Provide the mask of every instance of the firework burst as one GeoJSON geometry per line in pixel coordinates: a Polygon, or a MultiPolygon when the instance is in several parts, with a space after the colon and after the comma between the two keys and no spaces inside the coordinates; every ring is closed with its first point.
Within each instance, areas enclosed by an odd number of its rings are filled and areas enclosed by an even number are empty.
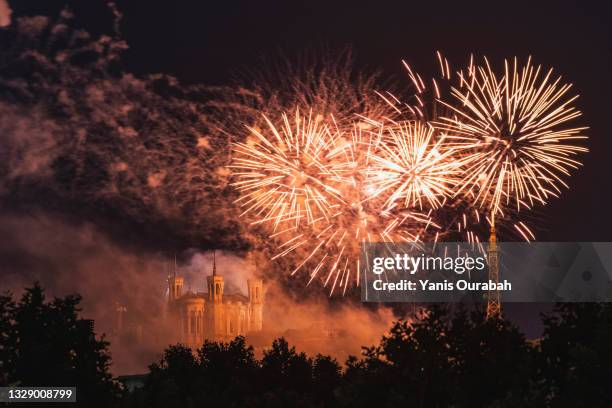
{"type": "Polygon", "coordinates": [[[430,241],[457,236],[475,244],[482,241],[478,234],[485,220],[491,225],[500,220],[527,241],[535,238],[527,225],[516,217],[517,213],[558,195],[565,184],[563,177],[580,164],[574,156],[588,150],[578,144],[586,128],[566,126],[581,113],[572,106],[576,98],[568,95],[572,87],[528,61],[524,66],[506,61],[501,76],[495,73],[486,59],[482,65],[470,64],[467,70],[451,75],[449,62],[438,53],[442,76],[428,85],[405,63],[416,93],[412,102],[404,104],[390,92],[378,94],[386,107],[379,110],[390,114],[329,113],[327,107],[321,112],[312,107],[306,116],[303,104],[297,103],[292,114],[263,115],[263,121],[245,120],[260,125],[249,127],[249,136],[245,142],[235,143],[231,168],[244,216],[269,230],[270,245],[276,246],[273,259],[294,254],[292,275],[301,270],[309,270],[309,283],[317,278],[333,292],[340,289],[344,294],[352,281],[359,286],[361,248],[364,244],[378,242],[396,243],[430,241]],[[459,85],[451,86],[456,77],[459,85]]]}
{"type": "Polygon", "coordinates": [[[578,96],[568,96],[571,85],[562,83],[560,77],[554,78],[552,69],[544,73],[540,66],[534,66],[530,59],[521,67],[515,58],[513,63],[505,61],[503,75],[498,75],[492,69],[487,59],[482,65],[470,64],[466,72],[459,71],[459,87],[453,87],[451,91],[456,103],[441,102],[454,114],[438,118],[436,125],[441,131],[456,138],[456,145],[464,149],[469,161],[465,168],[464,182],[460,186],[456,193],[464,193],[472,198],[478,207],[489,209],[492,224],[497,214],[503,214],[504,209],[512,206],[518,211],[522,208],[530,208],[537,203],[544,204],[552,196],[557,196],[561,191],[560,186],[567,186],[562,177],[581,164],[573,156],[588,150],[575,143],[587,137],[582,134],[586,127],[567,127],[567,123],[581,115],[572,104],[578,96]]]}
{"type": "Polygon", "coordinates": [[[447,198],[452,195],[454,190],[461,179],[461,167],[463,160],[455,155],[455,150],[446,146],[446,141],[444,137],[438,138],[434,137],[435,128],[421,121],[406,121],[387,128],[385,143],[380,143],[379,148],[371,159],[372,165],[367,168],[374,196],[382,195],[386,196],[384,207],[387,211],[399,206],[405,208],[417,208],[421,210],[427,207],[435,209],[441,207],[447,198]]]}
{"type": "Polygon", "coordinates": [[[378,94],[396,113],[403,121],[389,121],[387,142],[382,147],[393,150],[392,154],[379,154],[378,163],[383,165],[385,156],[390,158],[391,166],[385,165],[370,169],[376,182],[380,186],[388,185],[387,205],[409,205],[421,207],[426,206],[434,210],[434,218],[440,226],[434,239],[455,239],[478,243],[481,239],[477,232],[479,224],[486,218],[481,215],[482,209],[477,208],[471,198],[454,192],[462,186],[465,165],[470,162],[470,153],[462,148],[471,141],[464,137],[441,132],[439,128],[433,125],[441,117],[457,115],[440,101],[450,94],[450,84],[453,77],[449,61],[439,52],[436,53],[439,68],[439,74],[426,80],[406,62],[402,61],[415,94],[405,102],[389,92],[378,94]],[[401,185],[402,180],[408,181],[411,173],[420,173],[425,183],[401,185]],[[404,186],[413,189],[402,192],[404,186]],[[404,202],[400,203],[399,197],[404,197],[404,202]],[[382,176],[385,172],[389,172],[386,177],[382,176]]]}
{"type": "Polygon", "coordinates": [[[283,124],[280,129],[266,117],[267,127],[266,131],[249,128],[252,139],[244,143],[235,144],[233,164],[231,166],[238,181],[233,184],[242,194],[238,201],[245,210],[243,214],[252,213],[261,220],[256,222],[273,222],[275,231],[288,223],[296,227],[305,224],[311,225],[321,219],[327,220],[337,212],[338,203],[342,201],[341,191],[335,187],[340,177],[331,165],[330,155],[334,146],[334,136],[320,118],[313,118],[312,113],[305,117],[297,109],[292,117],[282,114],[283,124]]]}
{"type": "Polygon", "coordinates": [[[336,139],[337,147],[334,152],[335,172],[340,175],[342,180],[343,204],[339,212],[328,223],[320,226],[316,239],[317,244],[307,259],[323,247],[325,252],[321,260],[313,269],[311,280],[315,278],[325,259],[329,259],[329,267],[325,274],[324,285],[330,284],[332,294],[337,285],[345,292],[350,281],[354,278],[355,284],[359,286],[360,266],[360,252],[363,245],[376,242],[396,243],[403,242],[419,242],[438,228],[429,213],[407,208],[385,208],[380,204],[383,196],[373,183],[372,174],[369,170],[373,165],[374,152],[380,149],[385,144],[384,127],[379,127],[375,130],[366,129],[355,123],[349,136],[336,139]]]}
{"type": "Polygon", "coordinates": [[[266,132],[251,128],[252,141],[235,145],[232,169],[236,180],[234,185],[241,193],[238,203],[245,209],[242,215],[250,215],[254,224],[265,224],[271,228],[270,238],[279,242],[275,258],[297,253],[302,259],[291,274],[308,267],[310,271],[309,283],[319,276],[325,286],[329,286],[331,295],[338,287],[345,293],[351,281],[359,284],[360,256],[361,244],[372,242],[418,242],[425,233],[437,227],[429,215],[420,211],[403,208],[382,208],[379,201],[381,193],[371,182],[371,173],[367,171],[374,151],[383,143],[383,128],[366,129],[357,121],[349,134],[340,130],[332,116],[326,124],[319,116],[302,116],[297,109],[292,119],[283,114],[283,125],[279,129],[268,119],[266,132]]]}

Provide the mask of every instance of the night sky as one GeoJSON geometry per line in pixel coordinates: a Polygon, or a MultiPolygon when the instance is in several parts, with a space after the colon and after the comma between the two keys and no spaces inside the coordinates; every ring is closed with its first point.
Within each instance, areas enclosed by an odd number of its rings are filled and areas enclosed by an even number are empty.
{"type": "MultiPolygon", "coordinates": [[[[554,68],[565,80],[574,84],[574,92],[580,94],[577,105],[584,115],[573,124],[587,126],[589,154],[580,157],[584,164],[569,180],[570,190],[540,209],[536,235],[540,241],[612,241],[612,218],[609,211],[612,195],[609,189],[612,157],[611,92],[612,43],[611,39],[612,3],[606,2],[588,4],[576,1],[534,2],[440,2],[378,2],[311,1],[304,3],[292,1],[240,1],[162,2],[123,0],[116,2],[123,15],[121,30],[130,47],[123,59],[125,71],[141,75],[160,72],[176,76],[182,83],[211,85],[226,84],[240,72],[265,70],[266,61],[278,60],[279,56],[293,58],[307,51],[352,49],[359,69],[380,71],[403,86],[410,84],[400,61],[404,59],[425,77],[438,72],[435,50],[440,50],[456,69],[466,64],[470,54],[484,55],[499,65],[504,58],[516,56],[524,60],[531,54],[535,63],[554,68]]],[[[93,34],[108,32],[113,20],[104,1],[42,1],[9,1],[15,16],[40,14],[55,15],[67,3],[75,13],[77,22],[93,34]]],[[[538,310],[547,310],[551,305],[513,305],[506,306],[506,313],[514,315],[528,333],[538,310]]],[[[148,235],[147,231],[133,231],[135,237],[148,235]]],[[[5,260],[19,259],[19,255],[3,255],[5,260]]],[[[125,284],[124,293],[130,293],[130,284],[125,284]]]]}
{"type": "MultiPolygon", "coordinates": [[[[118,1],[119,8],[124,14],[122,30],[130,48],[125,57],[126,70],[140,74],[160,72],[172,74],[184,83],[225,84],[239,71],[260,68],[263,59],[283,55],[291,57],[308,50],[353,48],[359,68],[379,70],[405,84],[409,84],[400,62],[403,58],[424,75],[436,72],[435,50],[441,50],[456,67],[464,64],[470,54],[484,55],[500,63],[504,57],[533,57],[536,63],[553,68],[574,86],[580,97],[577,104],[584,114],[579,123],[588,126],[590,152],[584,159],[584,167],[575,173],[569,182],[571,189],[541,209],[538,238],[543,241],[612,241],[612,221],[608,209],[612,200],[609,184],[612,144],[610,118],[612,107],[610,74],[612,61],[611,38],[612,5],[608,2],[590,3],[575,1],[537,2],[507,2],[494,7],[492,2],[366,2],[320,1],[299,2],[289,1],[165,2],[118,1]]],[[[102,1],[68,2],[85,27],[94,32],[108,28],[109,14],[102,1]]],[[[11,4],[16,14],[48,12],[58,9],[65,1],[22,1],[11,4]]]]}
{"type": "Polygon", "coordinates": [[[402,81],[406,80],[399,60],[404,59],[423,73],[436,72],[435,50],[440,50],[457,65],[465,63],[470,53],[485,55],[495,61],[514,56],[525,58],[532,55],[536,63],[553,68],[573,85],[580,97],[577,104],[584,114],[581,122],[590,127],[588,144],[591,151],[584,160],[584,167],[570,179],[571,189],[542,209],[543,217],[539,239],[545,241],[612,241],[612,218],[609,211],[612,195],[609,188],[610,164],[612,151],[611,100],[612,45],[611,36],[612,6],[608,1],[597,4],[575,1],[537,2],[506,2],[494,7],[492,2],[436,2],[432,1],[378,2],[311,1],[307,2],[279,1],[177,2],[183,5],[158,5],[136,6],[130,0],[125,7],[124,33],[131,46],[126,63],[137,72],[167,71],[188,82],[225,83],[236,69],[246,69],[279,52],[290,55],[326,45],[333,50],[348,46],[352,47],[360,66],[380,70],[402,81]]]}

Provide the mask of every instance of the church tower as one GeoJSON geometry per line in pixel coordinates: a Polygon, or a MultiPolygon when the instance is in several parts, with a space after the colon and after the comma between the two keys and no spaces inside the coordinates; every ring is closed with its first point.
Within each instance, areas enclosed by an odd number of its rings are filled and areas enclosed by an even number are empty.
{"type": "Polygon", "coordinates": [[[208,294],[210,305],[207,309],[207,315],[209,323],[209,326],[212,330],[213,339],[218,339],[223,337],[225,332],[225,326],[224,328],[225,319],[223,303],[223,294],[224,284],[223,277],[216,274],[216,258],[215,251],[213,251],[213,266],[212,275],[207,277],[208,294]]]}
{"type": "Polygon", "coordinates": [[[209,299],[212,303],[216,303],[221,304],[223,301],[223,290],[224,286],[223,277],[216,274],[216,260],[215,253],[213,250],[213,266],[212,275],[207,277],[208,289],[209,299]]]}
{"type": "Polygon", "coordinates": [[[261,331],[263,324],[263,281],[260,279],[249,279],[247,282],[248,287],[249,309],[250,318],[249,323],[249,331],[261,331]]]}
{"type": "Polygon", "coordinates": [[[174,302],[174,301],[182,296],[182,292],[183,286],[184,281],[182,277],[177,276],[177,265],[176,254],[175,254],[173,275],[168,277],[168,303],[170,304],[174,302]]]}
{"type": "Polygon", "coordinates": [[[168,286],[169,292],[168,297],[168,301],[171,302],[182,296],[183,282],[184,282],[183,277],[177,276],[175,271],[173,276],[168,278],[168,286]]]}
{"type": "Polygon", "coordinates": [[[184,330],[182,330],[184,323],[180,317],[180,311],[177,305],[177,301],[183,294],[183,287],[184,281],[183,277],[177,276],[176,259],[173,274],[169,276],[167,280],[168,284],[168,302],[165,311],[166,319],[171,319],[168,321],[172,322],[177,333],[182,334],[184,330]]]}

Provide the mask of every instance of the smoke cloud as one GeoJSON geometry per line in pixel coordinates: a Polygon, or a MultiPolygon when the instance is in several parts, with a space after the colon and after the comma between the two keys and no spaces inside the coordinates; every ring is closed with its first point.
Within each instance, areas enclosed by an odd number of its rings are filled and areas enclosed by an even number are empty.
{"type": "MultiPolygon", "coordinates": [[[[159,253],[134,253],[114,243],[92,224],[74,225],[57,215],[37,213],[28,215],[3,214],[0,218],[0,235],[12,238],[0,241],[0,257],[3,261],[0,270],[6,289],[18,295],[35,281],[41,281],[49,297],[77,293],[83,296],[83,317],[95,319],[97,334],[105,334],[110,341],[114,359],[113,374],[144,372],[148,364],[157,359],[164,347],[176,340],[176,333],[164,318],[167,292],[166,278],[175,271],[174,259],[159,253]],[[131,339],[116,337],[118,304],[128,309],[124,315],[124,331],[131,339]]],[[[277,337],[283,336],[300,350],[312,354],[329,353],[343,362],[349,354],[359,354],[361,346],[373,345],[389,327],[393,319],[393,313],[387,309],[372,311],[347,302],[334,305],[290,293],[272,280],[265,280],[264,331],[246,336],[259,354],[277,337]]],[[[251,254],[217,251],[215,255],[217,270],[225,279],[227,293],[238,292],[246,294],[246,282],[248,278],[262,275],[251,254]]],[[[212,251],[189,250],[177,255],[176,272],[185,278],[185,290],[205,292],[205,277],[212,273],[212,251]]]]}
{"type": "MultiPolygon", "coordinates": [[[[247,337],[259,353],[277,337],[284,336],[298,349],[312,353],[329,353],[343,361],[348,354],[358,354],[361,346],[374,344],[391,323],[392,313],[384,308],[373,312],[347,299],[328,299],[321,287],[305,288],[306,274],[290,278],[287,272],[296,267],[288,257],[273,263],[268,260],[274,249],[260,231],[245,228],[233,203],[236,198],[227,170],[231,141],[241,140],[245,135],[219,132],[216,110],[200,102],[204,94],[178,84],[173,78],[159,74],[141,79],[114,68],[120,54],[127,46],[120,38],[105,36],[94,38],[80,30],[71,29],[71,13],[64,11],[57,18],[23,17],[1,38],[5,64],[0,69],[0,237],[0,266],[2,288],[19,296],[23,289],[38,280],[52,297],[76,293],[83,295],[83,317],[95,319],[97,334],[105,334],[112,344],[114,374],[143,372],[177,336],[164,318],[168,275],[176,272],[185,277],[185,290],[205,291],[205,277],[211,273],[213,248],[219,273],[225,277],[227,292],[246,292],[246,280],[253,276],[264,278],[266,293],[264,312],[264,331],[247,337]],[[123,310],[123,335],[117,335],[118,309],[123,310]],[[27,66],[28,80],[18,76],[27,66]]],[[[10,25],[10,10],[6,1],[0,0],[0,25],[10,25]]]]}

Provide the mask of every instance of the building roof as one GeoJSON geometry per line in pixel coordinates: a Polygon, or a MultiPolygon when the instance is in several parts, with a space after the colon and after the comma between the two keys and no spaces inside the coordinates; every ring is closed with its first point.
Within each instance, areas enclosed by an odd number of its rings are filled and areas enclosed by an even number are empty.
{"type": "MultiPolygon", "coordinates": [[[[191,299],[202,299],[207,302],[209,301],[209,292],[199,292],[195,293],[189,290],[175,300],[179,302],[191,299]]],[[[237,292],[237,293],[223,293],[222,303],[229,302],[236,302],[249,303],[249,298],[242,294],[237,292]]],[[[207,275],[207,280],[218,276],[222,280],[222,276],[217,275],[216,266],[216,260],[215,251],[213,251],[213,256],[212,275],[207,275]]],[[[174,279],[180,278],[181,280],[184,278],[176,276],[176,271],[175,269],[174,279]]]]}
{"type": "Polygon", "coordinates": [[[189,290],[188,291],[181,295],[177,300],[181,300],[181,299],[185,300],[190,299],[196,299],[205,298],[207,294],[199,293],[195,293],[189,290]]]}
{"type": "Polygon", "coordinates": [[[238,293],[233,293],[235,294],[224,295],[223,298],[229,301],[236,302],[243,302],[248,303],[249,300],[248,297],[247,297],[242,294],[238,293]]]}
{"type": "MultiPolygon", "coordinates": [[[[205,301],[205,302],[209,302],[209,296],[208,292],[201,292],[195,293],[191,291],[188,291],[175,300],[179,302],[186,301],[192,299],[201,299],[205,301]]],[[[222,303],[229,302],[237,302],[248,303],[249,301],[248,297],[242,294],[238,293],[233,293],[231,294],[224,294],[222,299],[222,303]]]]}

